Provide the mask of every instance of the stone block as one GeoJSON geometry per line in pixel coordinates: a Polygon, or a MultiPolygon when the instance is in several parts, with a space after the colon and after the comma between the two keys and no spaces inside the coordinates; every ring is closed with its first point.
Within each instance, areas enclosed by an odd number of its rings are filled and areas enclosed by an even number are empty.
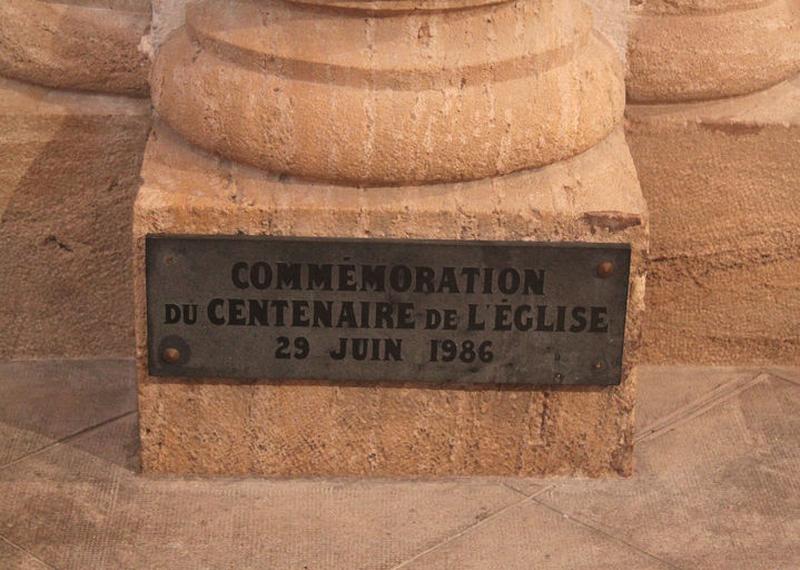
{"type": "Polygon", "coordinates": [[[319,475],[439,475],[630,474],[632,465],[634,369],[643,305],[647,215],[632,163],[620,129],[580,156],[548,166],[484,180],[433,185],[361,188],[303,181],[231,162],[188,145],[163,124],[151,134],[142,170],[143,183],[136,201],[134,219],[137,346],[142,463],[145,471],[206,474],[319,475]],[[631,243],[633,253],[622,384],[614,387],[551,388],[479,386],[458,388],[410,383],[389,386],[366,382],[287,381],[159,378],[149,376],[147,368],[144,237],[152,233],[493,240],[631,243]]]}
{"type": "Polygon", "coordinates": [[[120,96],[82,94],[48,89],[0,78],[0,252],[0,359],[12,359],[57,356],[81,357],[89,355],[130,356],[133,349],[131,251],[131,210],[139,180],[139,170],[150,121],[149,102],[120,96]]]}
{"type": "Polygon", "coordinates": [[[629,105],[627,111],[627,137],[652,217],[651,256],[649,265],[644,360],[651,363],[684,362],[723,364],[762,362],[800,364],[800,330],[796,321],[800,310],[800,140],[800,77],[748,96],[701,103],[662,105],[629,105]]]}

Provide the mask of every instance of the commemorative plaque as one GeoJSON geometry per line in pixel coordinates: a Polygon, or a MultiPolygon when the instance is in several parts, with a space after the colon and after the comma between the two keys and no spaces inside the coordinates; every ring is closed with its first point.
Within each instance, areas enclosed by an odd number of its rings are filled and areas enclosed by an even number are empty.
{"type": "Polygon", "coordinates": [[[603,244],[253,237],[247,236],[148,236],[146,244],[149,373],[157,377],[269,379],[296,379],[388,383],[614,385],[620,383],[631,248],[625,245],[603,244]]]}

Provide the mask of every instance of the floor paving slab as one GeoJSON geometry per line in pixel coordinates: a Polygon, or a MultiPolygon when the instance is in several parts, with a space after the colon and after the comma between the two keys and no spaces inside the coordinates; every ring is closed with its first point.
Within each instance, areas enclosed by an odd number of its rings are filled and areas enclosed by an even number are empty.
{"type": "Polygon", "coordinates": [[[0,457],[13,457],[0,465],[0,568],[163,568],[371,569],[588,569],[623,568],[794,569],[800,567],[800,392],[790,369],[772,369],[774,376],[752,369],[725,368],[647,367],[641,375],[639,424],[659,428],[637,444],[637,471],[631,480],[468,478],[426,480],[165,478],[139,475],[137,420],[132,367],[125,361],[54,361],[0,364],[0,457]]]}
{"type": "Polygon", "coordinates": [[[778,366],[767,368],[767,372],[781,378],[800,385],[800,367],[778,366]]]}
{"type": "Polygon", "coordinates": [[[46,570],[48,567],[29,554],[17,547],[9,543],[0,536],[0,568],[7,570],[46,570]]]}
{"type": "Polygon", "coordinates": [[[309,568],[391,568],[522,498],[519,494],[494,479],[464,479],[425,481],[403,480],[348,480],[188,479],[144,477],[135,473],[135,417],[128,416],[65,444],[61,444],[0,470],[0,533],[47,562],[65,568],[309,568]]]}
{"type": "Polygon", "coordinates": [[[474,528],[450,541],[400,566],[395,570],[532,570],[562,569],[579,570],[598,570],[627,568],[641,570],[664,570],[670,566],[601,532],[570,520],[562,515],[532,500],[526,500],[507,509],[478,528],[474,528]]]}
{"type": "Polygon", "coordinates": [[[133,363],[129,360],[48,360],[33,361],[0,362],[0,466],[19,459],[61,439],[75,434],[109,419],[136,409],[136,390],[133,363]]]}
{"type": "Polygon", "coordinates": [[[557,478],[502,478],[503,484],[512,489],[518,492],[525,497],[530,497],[541,492],[554,483],[552,482],[557,480],[557,478]]]}
{"type": "Polygon", "coordinates": [[[640,366],[639,371],[639,378],[636,415],[636,437],[639,437],[652,426],[658,425],[663,419],[715,393],[724,391],[725,387],[731,387],[754,378],[761,372],[761,368],[690,366],[682,365],[665,365],[661,366],[640,366]]]}
{"type": "Polygon", "coordinates": [[[637,446],[637,475],[629,480],[568,481],[537,496],[543,503],[631,543],[680,568],[728,569],[733,568],[764,569],[792,569],[800,567],[800,425],[800,387],[766,375],[762,381],[694,418],[637,446]]]}

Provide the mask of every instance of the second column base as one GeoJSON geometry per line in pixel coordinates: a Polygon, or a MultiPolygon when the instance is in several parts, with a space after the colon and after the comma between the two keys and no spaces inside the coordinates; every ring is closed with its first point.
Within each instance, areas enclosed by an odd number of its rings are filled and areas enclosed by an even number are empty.
{"type": "Polygon", "coordinates": [[[797,252],[800,241],[798,197],[800,179],[800,77],[767,90],[743,97],[693,104],[629,105],[627,138],[638,169],[642,189],[653,213],[651,260],[649,268],[648,307],[643,358],[650,363],[688,362],[714,364],[754,362],[800,364],[800,335],[795,320],[800,308],[800,293],[796,285],[800,262],[797,252]]]}

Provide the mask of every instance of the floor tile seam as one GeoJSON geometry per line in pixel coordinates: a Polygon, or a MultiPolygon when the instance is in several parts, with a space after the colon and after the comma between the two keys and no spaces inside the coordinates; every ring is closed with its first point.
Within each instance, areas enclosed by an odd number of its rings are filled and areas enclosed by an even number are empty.
{"type": "Polygon", "coordinates": [[[657,438],[687,423],[708,412],[718,406],[732,399],[740,394],[761,383],[769,377],[765,374],[760,374],[735,390],[702,405],[689,410],[679,418],[654,430],[644,434],[638,439],[634,443],[644,443],[657,438]]]}
{"type": "Polygon", "coordinates": [[[489,515],[446,537],[437,543],[416,554],[397,565],[392,567],[390,570],[399,570],[422,558],[468,533],[474,529],[483,525],[493,520],[512,508],[519,506],[529,501],[533,501],[536,496],[550,489],[555,485],[546,486],[529,495],[504,483],[499,484],[516,493],[523,495],[520,500],[507,505],[495,511],[489,515]]]}
{"type": "Polygon", "coordinates": [[[796,387],[800,387],[800,381],[787,377],[778,372],[767,370],[764,372],[771,377],[778,379],[791,384],[796,387]]]}
{"type": "Polygon", "coordinates": [[[664,416],[654,421],[641,430],[642,434],[658,430],[667,425],[679,419],[689,411],[726,396],[731,391],[733,391],[743,384],[747,384],[764,373],[764,370],[752,370],[752,376],[749,374],[742,378],[737,378],[724,383],[701,395],[697,399],[693,400],[664,416]]]}
{"type": "Polygon", "coordinates": [[[2,534],[0,534],[0,541],[4,542],[14,549],[30,557],[35,560],[41,564],[46,568],[53,570],[57,570],[55,568],[34,554],[23,547],[17,544],[2,534]]]}
{"type": "Polygon", "coordinates": [[[531,498],[536,496],[542,493],[547,490],[551,490],[559,485],[562,481],[552,481],[546,484],[541,488],[532,493],[528,493],[521,489],[517,488],[505,481],[499,483],[504,486],[510,490],[515,492],[521,495],[526,498],[531,498]]]}
{"type": "Polygon", "coordinates": [[[651,559],[671,570],[682,570],[681,568],[653,554],[644,548],[634,543],[620,537],[605,530],[599,525],[572,514],[562,511],[554,506],[538,498],[532,498],[533,502],[565,518],[570,522],[586,528],[603,536],[610,540],[651,559]]]}
{"type": "Polygon", "coordinates": [[[673,428],[683,424],[697,417],[743,392],[764,381],[769,375],[761,371],[754,377],[743,380],[736,380],[726,384],[724,390],[715,389],[713,397],[701,397],[653,424],[634,437],[634,443],[640,443],[648,441],[668,432],[673,428]]]}
{"type": "Polygon", "coordinates": [[[79,430],[41,447],[25,454],[7,463],[0,465],[0,471],[23,462],[33,457],[46,452],[60,445],[74,440],[95,430],[137,413],[136,408],[112,417],[92,425],[79,430]]]}

